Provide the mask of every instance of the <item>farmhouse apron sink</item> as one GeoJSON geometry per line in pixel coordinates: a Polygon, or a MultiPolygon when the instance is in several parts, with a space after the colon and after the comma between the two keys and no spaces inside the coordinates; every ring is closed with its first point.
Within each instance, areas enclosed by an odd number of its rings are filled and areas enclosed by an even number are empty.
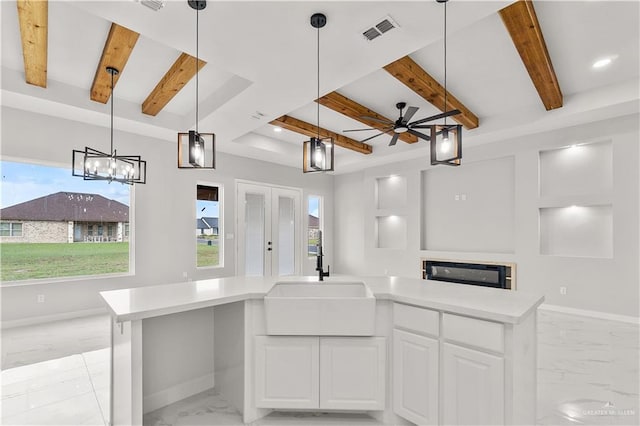
{"type": "Polygon", "coordinates": [[[267,335],[316,335],[373,336],[375,328],[375,298],[369,288],[362,282],[277,282],[264,298],[267,335]]]}

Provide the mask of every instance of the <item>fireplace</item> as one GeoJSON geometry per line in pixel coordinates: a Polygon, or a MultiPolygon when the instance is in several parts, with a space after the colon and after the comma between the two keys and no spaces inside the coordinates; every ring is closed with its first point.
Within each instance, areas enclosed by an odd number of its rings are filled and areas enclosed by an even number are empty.
{"type": "Polygon", "coordinates": [[[515,264],[511,263],[505,263],[474,261],[446,260],[431,259],[422,259],[422,278],[424,279],[462,284],[515,290],[515,264]]]}

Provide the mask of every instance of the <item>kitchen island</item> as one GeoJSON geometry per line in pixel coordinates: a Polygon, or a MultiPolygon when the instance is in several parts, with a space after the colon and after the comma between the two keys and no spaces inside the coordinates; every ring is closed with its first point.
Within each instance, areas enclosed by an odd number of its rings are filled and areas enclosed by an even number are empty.
{"type": "Polygon", "coordinates": [[[315,335],[273,335],[266,326],[265,298],[277,282],[323,285],[314,277],[233,277],[111,291],[101,293],[112,315],[112,391],[111,418],[114,425],[141,425],[143,414],[215,386],[243,415],[246,424],[276,410],[361,411],[389,424],[412,422],[416,424],[535,424],[536,382],[536,311],[544,298],[505,290],[395,277],[338,277],[327,278],[326,283],[363,282],[375,298],[375,323],[370,333],[354,335],[319,334],[315,335]]]}

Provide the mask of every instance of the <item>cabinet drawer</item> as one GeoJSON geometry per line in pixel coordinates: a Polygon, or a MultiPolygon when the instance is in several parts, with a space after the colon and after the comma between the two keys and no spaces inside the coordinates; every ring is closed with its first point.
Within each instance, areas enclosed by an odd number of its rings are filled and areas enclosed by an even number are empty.
{"type": "Polygon", "coordinates": [[[400,328],[423,334],[438,336],[439,334],[439,312],[431,310],[397,303],[394,303],[393,311],[394,327],[400,328]]]}
{"type": "Polygon", "coordinates": [[[504,353],[504,327],[502,324],[449,314],[443,314],[443,334],[444,338],[450,341],[454,341],[497,352],[504,353]]]}

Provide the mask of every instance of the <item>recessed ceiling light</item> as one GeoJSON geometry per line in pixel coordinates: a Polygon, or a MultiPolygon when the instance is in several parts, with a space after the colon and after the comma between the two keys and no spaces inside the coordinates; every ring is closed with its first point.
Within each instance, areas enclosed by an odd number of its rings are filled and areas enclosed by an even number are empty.
{"type": "Polygon", "coordinates": [[[274,132],[281,132],[282,130],[282,128],[278,126],[275,126],[273,129],[274,132]]]}
{"type": "Polygon", "coordinates": [[[596,69],[600,69],[605,67],[611,64],[614,58],[612,57],[606,57],[608,58],[603,58],[596,61],[592,64],[592,68],[596,69]]]}

